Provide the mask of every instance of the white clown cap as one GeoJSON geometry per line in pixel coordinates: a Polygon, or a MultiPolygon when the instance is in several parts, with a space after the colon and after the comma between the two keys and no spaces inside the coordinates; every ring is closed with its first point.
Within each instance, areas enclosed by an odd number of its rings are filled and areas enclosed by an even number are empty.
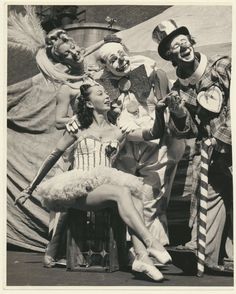
{"type": "Polygon", "coordinates": [[[122,44],[120,43],[111,42],[109,43],[105,43],[99,50],[98,54],[101,59],[106,60],[109,56],[110,55],[114,52],[117,52],[119,50],[124,50],[124,48],[122,44]]]}

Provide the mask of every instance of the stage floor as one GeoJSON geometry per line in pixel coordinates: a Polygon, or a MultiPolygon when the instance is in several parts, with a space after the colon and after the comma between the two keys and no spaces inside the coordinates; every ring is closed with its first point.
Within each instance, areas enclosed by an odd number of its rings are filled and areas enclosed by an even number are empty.
{"type": "Polygon", "coordinates": [[[179,269],[173,265],[170,265],[162,269],[165,279],[163,282],[159,283],[152,282],[144,279],[138,279],[129,271],[125,272],[121,271],[110,273],[73,272],[69,272],[64,268],[56,268],[48,269],[43,267],[42,262],[43,253],[24,252],[12,251],[7,251],[7,265],[6,282],[7,286],[121,286],[129,288],[129,286],[159,286],[163,287],[168,286],[198,286],[206,287],[210,286],[221,287],[233,287],[233,277],[229,276],[217,276],[204,274],[204,277],[200,278],[193,276],[187,276],[179,269]]]}

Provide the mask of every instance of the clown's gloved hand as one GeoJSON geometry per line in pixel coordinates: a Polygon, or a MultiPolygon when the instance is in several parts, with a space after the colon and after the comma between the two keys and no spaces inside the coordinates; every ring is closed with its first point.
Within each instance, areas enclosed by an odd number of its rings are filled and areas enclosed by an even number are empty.
{"type": "Polygon", "coordinates": [[[165,98],[165,103],[167,104],[170,111],[173,114],[178,118],[182,118],[186,116],[186,109],[184,105],[185,105],[185,101],[179,97],[179,96],[178,92],[174,91],[171,91],[165,98]]]}
{"type": "Polygon", "coordinates": [[[73,118],[72,116],[68,122],[67,121],[66,128],[69,133],[73,133],[73,134],[77,133],[80,128],[80,124],[78,120],[77,115],[74,115],[73,118]]]}

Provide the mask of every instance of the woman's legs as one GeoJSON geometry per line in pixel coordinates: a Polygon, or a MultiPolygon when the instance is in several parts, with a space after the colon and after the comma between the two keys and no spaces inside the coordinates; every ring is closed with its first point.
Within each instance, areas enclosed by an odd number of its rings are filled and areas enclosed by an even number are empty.
{"type": "MultiPolygon", "coordinates": [[[[146,274],[148,276],[154,280],[159,281],[163,279],[163,276],[161,272],[155,267],[153,262],[151,258],[149,257],[148,252],[144,244],[137,236],[135,232],[131,229],[130,228],[130,232],[134,250],[135,254],[135,258],[132,264],[132,269],[137,272],[141,272],[146,274]]],[[[139,213],[142,219],[143,219],[143,203],[140,199],[134,198],[133,199],[133,203],[135,207],[139,213]]]]}
{"type": "Polygon", "coordinates": [[[146,228],[140,215],[135,207],[130,193],[128,189],[123,187],[105,184],[101,186],[88,193],[87,197],[82,197],[78,199],[78,208],[85,210],[95,210],[103,208],[112,205],[112,201],[117,203],[119,213],[124,222],[145,242],[144,240],[151,239],[151,235],[146,228]]]}
{"type": "MultiPolygon", "coordinates": [[[[135,232],[131,229],[129,231],[131,236],[132,242],[136,256],[137,259],[142,260],[146,263],[150,265],[153,265],[153,263],[151,259],[149,258],[147,250],[143,242],[136,236],[135,232]]],[[[133,199],[133,203],[135,207],[139,213],[142,219],[143,219],[143,204],[141,200],[139,199],[133,199]]]]}
{"type": "Polygon", "coordinates": [[[171,260],[170,256],[165,249],[157,240],[153,240],[153,238],[151,234],[145,226],[143,221],[139,213],[135,207],[130,192],[127,188],[122,187],[108,184],[105,184],[95,189],[91,192],[89,192],[87,196],[79,198],[77,201],[78,208],[84,210],[95,210],[103,208],[112,205],[113,201],[117,203],[119,213],[124,222],[135,232],[136,236],[140,238],[148,248],[150,254],[157,258],[161,263],[165,263],[171,260]]]}

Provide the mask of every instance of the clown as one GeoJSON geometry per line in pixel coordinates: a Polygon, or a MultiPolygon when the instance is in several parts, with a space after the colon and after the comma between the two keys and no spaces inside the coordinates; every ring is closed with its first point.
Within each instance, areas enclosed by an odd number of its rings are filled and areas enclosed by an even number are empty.
{"type": "Polygon", "coordinates": [[[227,211],[230,212],[232,218],[232,160],[231,137],[230,108],[230,90],[231,68],[231,59],[227,56],[216,56],[209,58],[203,54],[195,51],[194,46],[195,42],[191,36],[189,30],[183,26],[179,28],[173,20],[169,20],[161,23],[153,30],[153,38],[158,44],[158,50],[159,54],[162,58],[171,62],[176,69],[176,74],[178,78],[174,84],[172,90],[166,99],[166,102],[169,107],[171,114],[170,125],[178,137],[197,136],[196,145],[196,150],[193,162],[193,193],[192,206],[190,220],[190,226],[193,227],[191,241],[186,244],[184,248],[197,249],[197,200],[196,196],[199,193],[200,181],[199,173],[201,160],[199,146],[207,138],[211,141],[210,151],[211,149],[208,178],[208,191],[207,214],[205,264],[210,268],[217,271],[225,269],[219,265],[219,255],[223,231],[225,224],[227,211]]]}
{"type": "MultiPolygon", "coordinates": [[[[103,85],[112,98],[112,110],[110,113],[110,120],[118,125],[123,132],[129,133],[141,129],[143,130],[144,138],[149,139],[151,135],[149,131],[154,122],[155,114],[155,108],[162,105],[161,100],[167,95],[169,88],[169,82],[165,73],[161,70],[157,69],[154,61],[143,56],[129,56],[127,48],[121,43],[121,39],[115,36],[109,36],[104,40],[105,44],[99,49],[97,56],[98,62],[103,68],[93,76],[97,81],[103,85]]],[[[160,140],[148,142],[127,142],[121,151],[116,161],[116,167],[121,170],[144,178],[144,181],[149,187],[144,200],[144,213],[145,223],[153,235],[164,245],[169,244],[167,226],[166,211],[175,174],[178,161],[181,159],[185,148],[185,144],[184,140],[179,140],[173,137],[166,127],[164,133],[160,140]]],[[[163,109],[165,122],[168,122],[168,111],[163,109]]]]}

